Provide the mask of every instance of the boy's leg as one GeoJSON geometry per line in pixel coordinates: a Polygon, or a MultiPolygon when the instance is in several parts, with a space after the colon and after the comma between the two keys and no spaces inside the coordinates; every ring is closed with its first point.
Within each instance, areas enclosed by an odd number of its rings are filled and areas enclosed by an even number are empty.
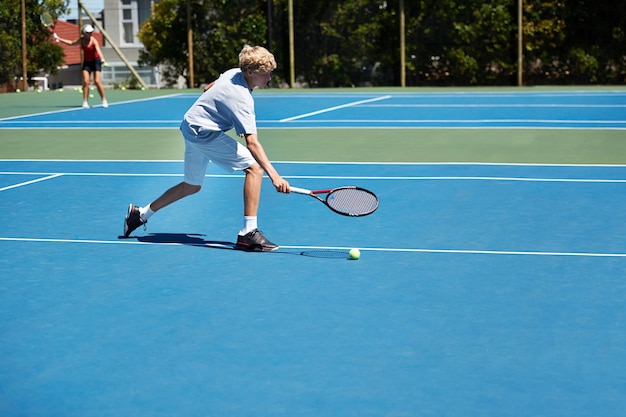
{"type": "Polygon", "coordinates": [[[192,185],[182,182],[169,189],[153,202],[147,206],[142,208],[136,206],[132,204],[129,205],[128,212],[125,218],[124,227],[124,237],[128,237],[131,233],[139,227],[146,224],[149,217],[157,211],[183,198],[200,191],[201,186],[197,185],[192,185]]]}
{"type": "Polygon", "coordinates": [[[260,198],[263,175],[263,171],[259,164],[256,163],[244,170],[246,174],[244,182],[244,216],[257,216],[260,198]]]}
{"type": "Polygon", "coordinates": [[[150,209],[155,212],[183,198],[193,194],[199,192],[202,186],[196,185],[192,185],[185,182],[182,182],[172,187],[162,194],[162,195],[149,205],[150,209]]]}
{"type": "Polygon", "coordinates": [[[186,144],[184,167],[184,171],[185,177],[184,181],[172,187],[151,203],[144,207],[138,207],[130,204],[124,223],[124,236],[128,237],[132,231],[145,224],[150,216],[159,210],[183,198],[200,191],[201,187],[209,160],[206,156],[193,147],[186,144]]]}
{"type": "Polygon", "coordinates": [[[271,251],[276,250],[280,247],[268,240],[256,226],[263,174],[263,170],[258,163],[255,163],[243,171],[247,174],[244,181],[244,227],[237,237],[236,247],[243,250],[262,251],[271,251]]]}

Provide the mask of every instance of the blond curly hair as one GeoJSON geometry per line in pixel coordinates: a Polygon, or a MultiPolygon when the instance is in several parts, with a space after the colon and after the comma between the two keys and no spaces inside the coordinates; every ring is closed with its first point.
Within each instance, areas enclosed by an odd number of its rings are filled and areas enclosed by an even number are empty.
{"type": "Polygon", "coordinates": [[[261,46],[255,46],[245,45],[239,55],[239,66],[242,71],[245,72],[249,70],[256,73],[261,72],[270,72],[274,70],[277,65],[273,54],[265,48],[261,46]]]}

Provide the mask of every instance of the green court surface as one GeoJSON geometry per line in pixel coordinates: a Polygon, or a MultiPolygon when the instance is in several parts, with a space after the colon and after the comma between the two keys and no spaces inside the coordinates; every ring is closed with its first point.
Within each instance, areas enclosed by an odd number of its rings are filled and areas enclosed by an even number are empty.
{"type": "MultiPolygon", "coordinates": [[[[433,129],[423,128],[395,129],[329,128],[325,129],[260,129],[260,138],[272,160],[282,161],[409,162],[467,162],[565,164],[626,164],[626,130],[556,129],[433,129]]],[[[177,128],[154,129],[0,129],[0,152],[3,159],[135,160],[139,159],[182,160],[183,144],[177,128]]],[[[69,88],[64,91],[13,93],[0,95],[0,118],[66,110],[80,106],[82,99],[81,93],[69,88]]],[[[540,91],[534,88],[478,89],[400,89],[294,90],[298,93],[341,92],[421,92],[436,93],[492,91],[521,92],[540,91]]],[[[200,90],[106,90],[109,103],[137,100],[166,95],[196,93],[200,94],[200,90]]],[[[625,87],[550,88],[545,91],[625,91],[625,87]]],[[[293,90],[265,89],[254,94],[294,93],[293,90]]],[[[97,97],[91,100],[97,105],[100,101],[97,97]]]]}

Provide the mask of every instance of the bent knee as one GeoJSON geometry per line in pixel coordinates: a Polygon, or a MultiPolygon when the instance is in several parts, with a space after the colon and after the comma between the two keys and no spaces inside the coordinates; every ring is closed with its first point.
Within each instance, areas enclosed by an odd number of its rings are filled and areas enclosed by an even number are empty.
{"type": "Polygon", "coordinates": [[[257,176],[263,176],[264,171],[263,170],[261,166],[257,163],[256,163],[244,170],[247,174],[249,174],[257,176]]]}
{"type": "Polygon", "coordinates": [[[195,194],[201,190],[201,186],[199,185],[194,185],[186,183],[183,182],[184,192],[187,195],[195,194]]]}

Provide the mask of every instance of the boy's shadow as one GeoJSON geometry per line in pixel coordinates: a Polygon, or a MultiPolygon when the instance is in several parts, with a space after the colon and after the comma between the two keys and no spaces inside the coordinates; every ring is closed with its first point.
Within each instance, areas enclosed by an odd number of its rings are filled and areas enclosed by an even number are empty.
{"type": "Polygon", "coordinates": [[[203,237],[206,235],[198,234],[188,234],[166,233],[155,233],[144,236],[139,236],[135,237],[139,242],[163,244],[177,244],[200,247],[206,247],[218,249],[236,250],[236,245],[232,242],[218,241],[208,240],[203,237]]]}
{"type": "MultiPolygon", "coordinates": [[[[243,251],[236,248],[236,244],[232,242],[222,241],[207,240],[203,234],[158,233],[155,233],[144,236],[138,236],[134,237],[140,242],[159,244],[178,244],[199,247],[204,247],[213,249],[232,250],[243,251]]],[[[333,259],[348,259],[348,251],[336,249],[312,249],[303,251],[298,249],[287,249],[279,248],[278,250],[264,253],[269,253],[295,255],[318,258],[333,259]]],[[[262,253],[253,251],[251,253],[262,253]]]]}

